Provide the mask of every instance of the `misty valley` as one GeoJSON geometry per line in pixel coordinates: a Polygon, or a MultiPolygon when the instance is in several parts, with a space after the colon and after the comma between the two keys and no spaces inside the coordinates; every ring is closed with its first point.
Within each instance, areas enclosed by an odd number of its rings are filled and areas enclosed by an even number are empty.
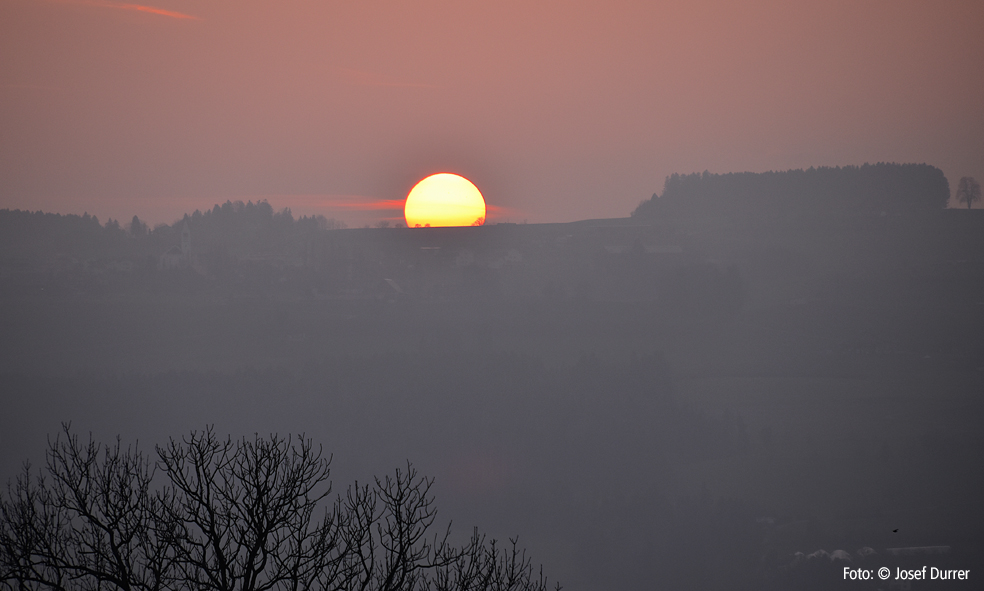
{"type": "Polygon", "coordinates": [[[27,460],[37,467],[65,422],[83,438],[137,444],[145,451],[207,427],[232,438],[303,433],[331,455],[331,479],[338,491],[408,465],[433,478],[438,520],[465,546],[474,527],[500,541],[517,536],[536,567],[568,589],[969,589],[984,572],[984,507],[984,216],[981,210],[947,209],[948,181],[931,165],[880,165],[758,174],[673,176],[629,217],[554,224],[503,224],[455,228],[345,228],[334,219],[302,217],[259,203],[228,202],[161,226],[37,212],[0,210],[0,476],[14,480],[27,460]],[[885,580],[866,571],[918,572],[926,564],[940,572],[970,571],[965,579],[885,580]]]}

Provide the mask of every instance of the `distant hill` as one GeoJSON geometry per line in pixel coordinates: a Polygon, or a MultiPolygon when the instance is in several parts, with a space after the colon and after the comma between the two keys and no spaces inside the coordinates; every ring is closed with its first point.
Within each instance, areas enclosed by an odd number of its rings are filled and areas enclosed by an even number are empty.
{"type": "Polygon", "coordinates": [[[945,209],[950,195],[948,182],[941,170],[927,164],[908,164],[881,163],[872,165],[800,169],[777,172],[712,174],[707,172],[687,175],[674,174],[666,178],[663,193],[641,203],[631,215],[639,219],[662,219],[724,216],[777,221],[801,216],[880,215],[912,215],[945,209]]]}

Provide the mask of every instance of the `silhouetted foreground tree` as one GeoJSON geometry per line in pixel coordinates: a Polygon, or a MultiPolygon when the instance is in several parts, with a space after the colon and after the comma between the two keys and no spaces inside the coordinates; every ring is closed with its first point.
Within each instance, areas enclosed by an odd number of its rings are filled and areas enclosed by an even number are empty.
{"type": "Polygon", "coordinates": [[[967,204],[968,209],[971,209],[974,202],[981,200],[981,187],[979,182],[972,177],[962,177],[959,182],[956,194],[958,202],[967,204]]]}
{"type": "Polygon", "coordinates": [[[450,591],[455,590],[546,591],[546,581],[512,539],[506,550],[475,532],[468,543],[456,547],[449,542],[450,528],[433,534],[436,511],[430,490],[433,480],[418,476],[411,465],[371,484],[351,486],[343,496],[330,497],[329,460],[308,439],[276,437],[221,441],[210,428],[157,448],[155,462],[137,449],[88,441],[85,445],[65,426],[62,435],[49,445],[46,468],[37,474],[27,465],[0,502],[0,588],[14,590],[157,590],[186,589],[222,591],[309,590],[368,591],[450,591]]]}

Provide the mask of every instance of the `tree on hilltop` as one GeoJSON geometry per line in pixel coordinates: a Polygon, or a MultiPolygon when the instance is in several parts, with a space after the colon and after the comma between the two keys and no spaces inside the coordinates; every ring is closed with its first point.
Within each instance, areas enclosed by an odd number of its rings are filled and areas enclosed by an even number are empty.
{"type": "Polygon", "coordinates": [[[956,194],[958,203],[966,203],[968,208],[971,209],[974,202],[981,200],[981,187],[979,182],[972,177],[962,177],[959,182],[956,194]]]}
{"type": "Polygon", "coordinates": [[[128,225],[128,232],[131,237],[136,238],[142,238],[146,237],[149,231],[148,225],[140,220],[138,216],[134,215],[131,221],[128,225]]]}

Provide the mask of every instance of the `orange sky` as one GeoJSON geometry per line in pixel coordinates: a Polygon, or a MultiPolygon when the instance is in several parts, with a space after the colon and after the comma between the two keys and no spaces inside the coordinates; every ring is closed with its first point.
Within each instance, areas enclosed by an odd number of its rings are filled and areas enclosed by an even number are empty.
{"type": "Polygon", "coordinates": [[[274,207],[338,217],[356,226],[383,215],[372,203],[402,199],[418,180],[437,171],[460,173],[475,182],[490,204],[489,221],[556,221],[625,216],[671,173],[753,171],[885,161],[926,162],[942,167],[953,189],[962,175],[984,180],[984,5],[980,0],[830,0],[809,3],[784,0],[599,1],[325,0],[176,0],[130,3],[101,0],[3,0],[0,4],[0,207],[37,209],[169,222],[185,211],[230,199],[267,198],[274,207]],[[367,208],[339,207],[339,196],[353,197],[367,208]]]}

